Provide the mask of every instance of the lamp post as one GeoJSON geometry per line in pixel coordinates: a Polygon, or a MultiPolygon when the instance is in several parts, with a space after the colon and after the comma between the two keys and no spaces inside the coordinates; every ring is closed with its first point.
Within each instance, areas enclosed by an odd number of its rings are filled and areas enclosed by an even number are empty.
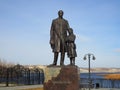
{"type": "Polygon", "coordinates": [[[88,62],[89,70],[88,68],[89,74],[89,90],[90,90],[91,86],[91,82],[90,69],[90,60],[92,55],[92,60],[95,60],[95,56],[92,54],[88,53],[87,55],[86,53],[83,59],[86,60],[88,56],[88,62]]]}

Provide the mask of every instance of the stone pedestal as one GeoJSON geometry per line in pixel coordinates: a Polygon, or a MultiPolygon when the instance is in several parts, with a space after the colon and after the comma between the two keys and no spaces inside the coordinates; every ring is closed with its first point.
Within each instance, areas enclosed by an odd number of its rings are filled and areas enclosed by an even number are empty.
{"type": "Polygon", "coordinates": [[[60,67],[54,66],[56,67],[47,67],[44,72],[45,72],[45,79],[44,86],[44,90],[79,90],[79,77],[80,79],[79,74],[79,70],[77,66],[64,66],[60,67]]]}

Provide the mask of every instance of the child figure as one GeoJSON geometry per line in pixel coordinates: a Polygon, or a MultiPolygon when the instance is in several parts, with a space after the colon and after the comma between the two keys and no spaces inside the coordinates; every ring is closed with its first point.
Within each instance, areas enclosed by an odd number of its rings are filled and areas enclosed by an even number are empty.
{"type": "Polygon", "coordinates": [[[74,35],[73,30],[72,28],[69,28],[69,36],[67,36],[67,41],[66,39],[67,47],[67,54],[70,59],[70,65],[75,65],[75,57],[77,57],[76,49],[75,40],[76,36],[74,35]]]}

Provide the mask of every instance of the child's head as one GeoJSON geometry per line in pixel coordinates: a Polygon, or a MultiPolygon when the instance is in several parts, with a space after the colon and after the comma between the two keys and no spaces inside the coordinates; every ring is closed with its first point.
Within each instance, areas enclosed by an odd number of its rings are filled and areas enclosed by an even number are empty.
{"type": "Polygon", "coordinates": [[[70,28],[69,29],[70,34],[73,34],[73,30],[74,29],[70,28]]]}

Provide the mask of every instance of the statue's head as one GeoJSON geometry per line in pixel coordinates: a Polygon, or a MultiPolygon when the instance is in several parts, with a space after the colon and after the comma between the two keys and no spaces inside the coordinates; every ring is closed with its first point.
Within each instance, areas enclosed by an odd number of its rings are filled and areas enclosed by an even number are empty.
{"type": "Polygon", "coordinates": [[[72,34],[73,34],[73,29],[71,28],[69,28],[69,33],[72,34]]]}
{"type": "Polygon", "coordinates": [[[58,11],[58,15],[61,19],[63,16],[64,12],[61,10],[58,11]]]}

